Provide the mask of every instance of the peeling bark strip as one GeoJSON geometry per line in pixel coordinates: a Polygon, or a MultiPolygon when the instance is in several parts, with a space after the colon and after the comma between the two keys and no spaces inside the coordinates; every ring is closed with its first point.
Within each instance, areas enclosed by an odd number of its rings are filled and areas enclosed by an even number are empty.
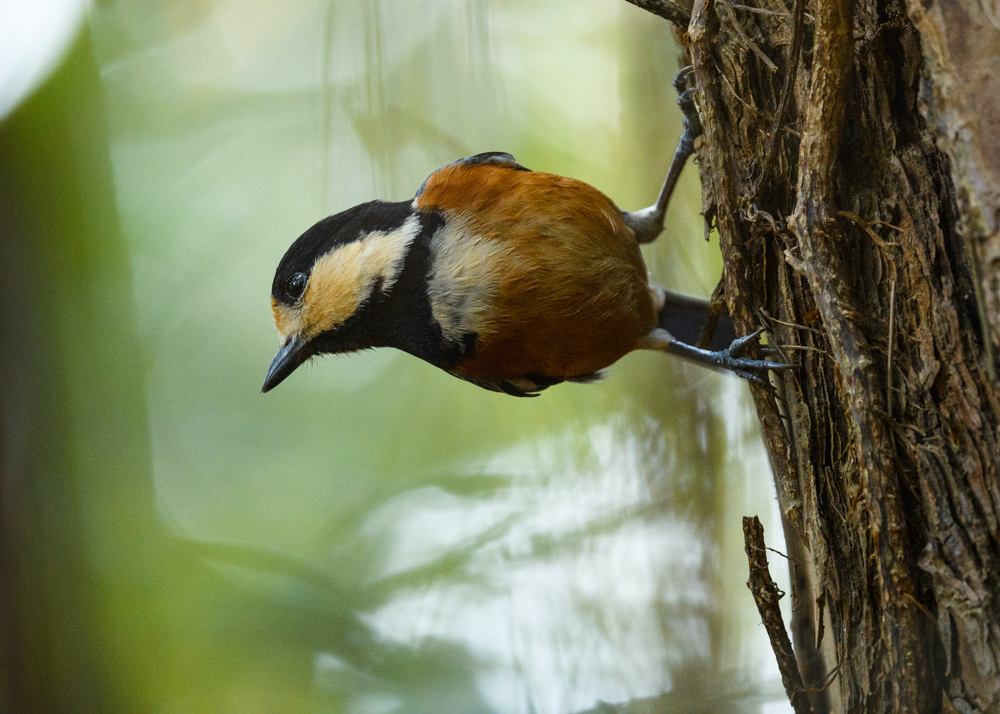
{"type": "Polygon", "coordinates": [[[800,673],[780,611],[779,600],[783,595],[771,577],[768,565],[763,527],[758,517],[743,517],[743,528],[746,551],[749,563],[749,578],[746,584],[751,591],[776,656],[784,687],[796,714],[814,714],[806,695],[800,673]]]}
{"type": "Polygon", "coordinates": [[[899,493],[900,477],[892,451],[891,434],[883,419],[887,409],[881,398],[883,381],[863,332],[848,313],[852,300],[849,283],[850,271],[837,248],[844,238],[832,219],[836,212],[834,177],[846,111],[848,80],[852,67],[852,43],[845,40],[851,36],[853,0],[823,0],[815,5],[814,55],[798,159],[798,202],[787,223],[797,238],[801,261],[796,263],[806,277],[828,335],[828,343],[839,374],[841,408],[846,408],[864,513],[859,514],[868,531],[864,550],[877,552],[878,568],[868,573],[869,594],[881,608],[869,624],[877,635],[871,646],[884,649],[882,655],[895,680],[870,681],[870,691],[878,696],[894,700],[899,711],[915,712],[934,697],[927,689],[935,687],[933,665],[925,658],[911,655],[926,649],[931,639],[925,632],[931,622],[918,610],[916,564],[905,558],[907,539],[906,517],[899,493]]]}
{"type": "Polygon", "coordinates": [[[1000,5],[994,0],[908,0],[909,14],[920,33],[926,70],[931,79],[923,96],[925,113],[954,164],[953,174],[961,207],[961,227],[966,243],[975,257],[976,283],[980,297],[981,316],[990,338],[987,342],[994,360],[1000,355],[1000,189],[1000,79],[997,50],[1000,45],[1000,5]]]}
{"type": "Polygon", "coordinates": [[[677,34],[693,62],[704,134],[699,150],[705,216],[719,228],[725,298],[740,334],[766,324],[772,340],[802,366],[780,376],[781,412],[767,391],[751,387],[773,468],[781,511],[809,551],[795,583],[794,602],[816,603],[816,619],[800,618],[792,639],[800,656],[821,639],[825,672],[838,671],[828,710],[850,712],[1000,712],[1000,399],[989,344],[1000,345],[1000,231],[1000,163],[987,160],[1000,146],[1000,19],[993,0],[808,0],[798,67],[791,57],[794,32],[791,0],[754,0],[751,8],[724,0],[694,0],[688,34],[677,34]],[[936,128],[955,160],[951,163],[939,148],[936,128]],[[764,165],[772,135],[775,149],[769,170],[764,165]],[[786,70],[794,81],[782,102],[786,70]]]}

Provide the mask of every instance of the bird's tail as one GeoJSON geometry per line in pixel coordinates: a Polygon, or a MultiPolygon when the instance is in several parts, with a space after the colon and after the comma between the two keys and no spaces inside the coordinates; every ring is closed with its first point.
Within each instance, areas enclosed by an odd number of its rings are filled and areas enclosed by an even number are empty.
{"type": "Polygon", "coordinates": [[[665,304],[658,314],[658,322],[660,327],[665,329],[677,339],[687,344],[713,350],[721,350],[729,346],[736,337],[734,326],[727,312],[723,310],[718,316],[716,326],[707,345],[698,345],[710,313],[710,301],[668,291],[665,291],[665,304]]]}

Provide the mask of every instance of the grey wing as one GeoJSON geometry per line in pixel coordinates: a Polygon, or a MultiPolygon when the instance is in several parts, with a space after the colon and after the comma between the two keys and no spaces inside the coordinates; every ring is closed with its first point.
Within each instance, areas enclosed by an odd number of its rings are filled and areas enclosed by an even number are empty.
{"type": "Polygon", "coordinates": [[[519,164],[513,155],[505,152],[485,152],[457,160],[448,166],[459,165],[496,164],[523,171],[529,171],[531,170],[519,164]]]}
{"type": "Polygon", "coordinates": [[[421,196],[430,178],[439,171],[450,167],[464,165],[493,164],[509,168],[520,171],[531,171],[531,170],[519,164],[513,155],[505,152],[485,152],[460,159],[438,169],[425,179],[416,193],[416,197],[421,196]]]}

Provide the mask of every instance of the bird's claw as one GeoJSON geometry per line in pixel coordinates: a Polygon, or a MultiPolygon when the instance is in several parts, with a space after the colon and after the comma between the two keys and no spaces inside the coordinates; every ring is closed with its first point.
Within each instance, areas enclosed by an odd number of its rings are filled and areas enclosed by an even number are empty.
{"type": "Polygon", "coordinates": [[[694,71],[693,65],[688,65],[679,70],[673,81],[673,86],[678,94],[682,94],[684,91],[687,84],[687,80],[694,71]]]}
{"type": "Polygon", "coordinates": [[[688,65],[680,70],[673,81],[673,85],[678,94],[678,104],[684,116],[683,126],[684,130],[680,141],[684,146],[688,154],[693,150],[694,141],[702,132],[702,127],[694,99],[696,92],[696,87],[687,88],[688,79],[693,75],[694,69],[692,65],[688,65]]]}
{"type": "Polygon", "coordinates": [[[747,351],[759,345],[759,338],[765,329],[761,328],[750,334],[736,339],[726,349],[715,352],[719,365],[745,379],[761,386],[770,388],[770,384],[767,378],[767,371],[780,371],[795,368],[790,364],[761,359],[748,358],[743,356],[747,351]]]}

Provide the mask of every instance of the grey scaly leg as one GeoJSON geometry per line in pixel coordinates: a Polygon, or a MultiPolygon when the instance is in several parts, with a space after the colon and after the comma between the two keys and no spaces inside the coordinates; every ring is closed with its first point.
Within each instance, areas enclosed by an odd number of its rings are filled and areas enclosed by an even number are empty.
{"type": "Polygon", "coordinates": [[[650,243],[663,231],[665,213],[678,179],[688,158],[694,152],[694,141],[703,131],[694,101],[695,88],[685,89],[687,82],[693,71],[693,66],[688,66],[679,71],[673,82],[675,88],[679,94],[678,103],[684,115],[683,123],[684,129],[680,139],[656,204],[635,212],[622,212],[623,219],[634,231],[636,240],[640,243],[650,243]]]}
{"type": "MultiPolygon", "coordinates": [[[[636,212],[622,212],[623,219],[633,230],[638,243],[652,242],[663,230],[665,213],[680,174],[694,149],[694,141],[703,131],[694,101],[695,88],[684,89],[693,70],[690,65],[679,72],[673,83],[679,95],[678,103],[684,115],[684,129],[656,204],[636,212]]],[[[767,372],[792,369],[794,365],[747,357],[743,354],[758,345],[763,329],[736,339],[725,349],[714,351],[700,348],[678,340],[667,330],[659,327],[652,330],[640,343],[640,348],[660,350],[680,356],[703,365],[724,369],[759,385],[770,388],[767,372]]],[[[662,288],[650,284],[659,310],[666,300],[662,288]]]]}
{"type": "Polygon", "coordinates": [[[795,368],[794,365],[744,357],[743,354],[757,344],[764,330],[760,329],[749,335],[735,339],[728,348],[716,351],[705,350],[679,341],[663,328],[655,328],[641,343],[641,348],[661,350],[680,356],[703,365],[724,369],[764,387],[770,387],[767,377],[767,372],[772,370],[777,371],[795,368]]]}

